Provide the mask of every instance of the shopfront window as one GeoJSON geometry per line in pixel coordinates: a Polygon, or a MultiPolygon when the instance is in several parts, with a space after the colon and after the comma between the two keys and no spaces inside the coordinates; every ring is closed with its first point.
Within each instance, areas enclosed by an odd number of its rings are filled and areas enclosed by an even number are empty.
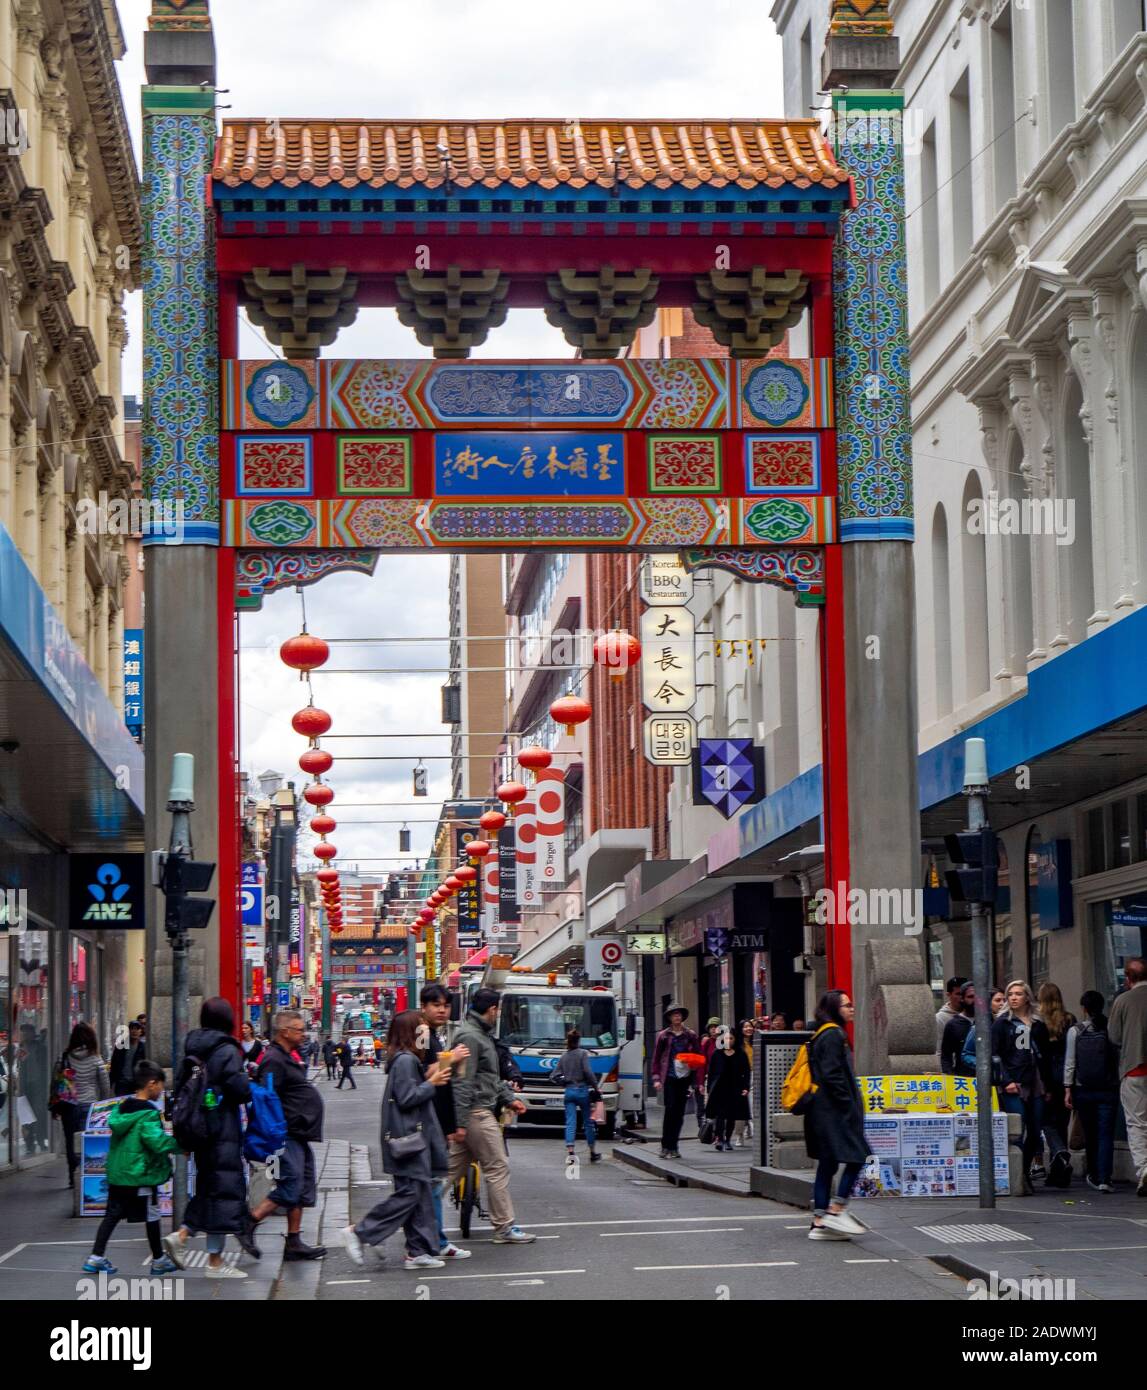
{"type": "Polygon", "coordinates": [[[1012,900],[1008,859],[1005,845],[1000,840],[999,853],[998,888],[993,912],[994,974],[993,984],[1001,987],[1014,976],[1013,927],[1012,900]]]}
{"type": "Polygon", "coordinates": [[[51,1077],[49,997],[50,961],[50,937],[46,931],[28,930],[14,943],[15,969],[12,997],[12,1017],[15,1030],[13,1086],[23,1157],[30,1157],[50,1148],[50,1121],[47,1103],[51,1077]]]}
{"type": "Polygon", "coordinates": [[[90,945],[74,935],[70,940],[70,950],[68,980],[69,986],[68,1008],[69,1014],[69,1029],[79,1022],[90,1022],[95,1001],[92,996],[90,974],[92,962],[90,945]]]}
{"type": "Polygon", "coordinates": [[[1129,958],[1147,955],[1147,891],[1141,891],[1124,897],[1091,904],[1089,908],[1089,925],[1095,986],[1103,993],[1109,1006],[1114,996],[1123,986],[1124,965],[1129,958]]]}
{"type": "Polygon", "coordinates": [[[1033,826],[1029,832],[1027,846],[1026,928],[1028,955],[1028,980],[1035,992],[1050,979],[1049,950],[1050,934],[1041,928],[1039,906],[1039,860],[1043,845],[1038,829],[1033,826]]]}

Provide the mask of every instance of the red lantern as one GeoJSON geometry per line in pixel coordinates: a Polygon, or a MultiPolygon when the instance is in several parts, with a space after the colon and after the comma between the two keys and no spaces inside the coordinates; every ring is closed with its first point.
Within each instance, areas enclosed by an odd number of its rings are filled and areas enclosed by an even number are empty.
{"type": "Polygon", "coordinates": [[[328,732],[332,725],[332,718],[327,712],[311,705],[293,715],[291,723],[295,732],[309,738],[316,738],[328,732]]]}
{"type": "Polygon", "coordinates": [[[427,925],[434,920],[435,913],[432,909],[424,908],[418,913],[418,920],[427,925]]]}
{"type": "Polygon", "coordinates": [[[577,695],[567,695],[558,698],[550,706],[549,713],[556,722],[564,726],[567,735],[572,736],[575,732],[577,726],[590,718],[592,710],[588,701],[577,695]]]}
{"type": "Polygon", "coordinates": [[[317,881],[321,884],[326,885],[332,885],[337,884],[339,877],[339,871],[329,867],[317,871],[315,876],[317,881]]]}
{"type": "Polygon", "coordinates": [[[641,644],[633,635],[623,630],[615,630],[601,636],[595,641],[593,649],[594,660],[607,669],[611,678],[619,680],[623,678],[628,670],[639,661],[641,653],[641,644]]]}
{"type": "Polygon", "coordinates": [[[326,750],[315,747],[307,750],[299,756],[299,765],[302,770],[310,775],[321,775],[329,770],[333,764],[333,756],[326,750]]]}
{"type": "Polygon", "coordinates": [[[339,934],[342,932],[343,928],[341,924],[331,924],[330,931],[331,929],[332,934],[339,934]]]}
{"type": "Polygon", "coordinates": [[[323,665],[329,658],[330,653],[328,644],[321,639],[304,632],[285,641],[280,648],[280,658],[288,667],[303,672],[308,672],[323,665]]]}
{"type": "Polygon", "coordinates": [[[324,840],[315,846],[313,851],[314,857],[324,860],[329,860],[337,857],[337,847],[324,840]]]}
{"type": "Polygon", "coordinates": [[[467,843],[465,847],[467,855],[474,859],[480,860],[486,857],[491,851],[491,847],[490,843],[482,840],[474,840],[467,843]]]}
{"type": "Polygon", "coordinates": [[[499,786],[496,793],[498,799],[511,807],[511,815],[515,805],[525,799],[528,794],[528,790],[522,783],[515,781],[508,781],[499,786]]]}
{"type": "Polygon", "coordinates": [[[526,747],[519,751],[516,760],[521,767],[534,773],[551,765],[553,758],[551,751],[538,747],[526,747]]]}
{"type": "Polygon", "coordinates": [[[479,819],[479,826],[485,833],[497,833],[505,826],[507,819],[502,812],[495,810],[488,810],[479,819]]]}
{"type": "Polygon", "coordinates": [[[309,825],[314,832],[322,836],[329,834],[336,828],[337,823],[330,815],[323,813],[311,818],[309,825]]]}
{"type": "Polygon", "coordinates": [[[307,784],[303,791],[303,797],[309,804],[320,807],[329,805],[334,800],[334,793],[332,788],[320,782],[307,784]]]}
{"type": "Polygon", "coordinates": [[[445,879],[445,887],[452,895],[458,891],[462,881],[453,873],[445,879]]]}
{"type": "Polygon", "coordinates": [[[453,876],[463,883],[469,883],[477,880],[477,869],[469,865],[465,865],[456,869],[453,876]]]}

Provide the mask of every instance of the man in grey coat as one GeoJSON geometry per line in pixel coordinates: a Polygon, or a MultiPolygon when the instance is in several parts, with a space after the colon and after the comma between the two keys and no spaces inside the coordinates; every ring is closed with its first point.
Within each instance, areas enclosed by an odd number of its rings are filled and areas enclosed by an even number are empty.
{"type": "Polygon", "coordinates": [[[1147,961],[1139,957],[1127,959],[1124,967],[1127,990],[1115,998],[1108,1020],[1108,1039],[1119,1051],[1120,1098],[1126,1122],[1128,1141],[1140,1196],[1147,1197],[1147,961]]]}
{"type": "Polygon", "coordinates": [[[501,996],[493,989],[483,988],[476,991],[469,1011],[454,1040],[468,1049],[470,1055],[455,1078],[453,1086],[458,1139],[450,1145],[450,1181],[457,1182],[473,1158],[480,1164],[494,1232],[493,1243],[531,1244],[537,1237],[517,1226],[509,1188],[509,1167],[499,1114],[506,1106],[521,1115],[527,1109],[507,1081],[503,1081],[494,1036],[501,996]]]}

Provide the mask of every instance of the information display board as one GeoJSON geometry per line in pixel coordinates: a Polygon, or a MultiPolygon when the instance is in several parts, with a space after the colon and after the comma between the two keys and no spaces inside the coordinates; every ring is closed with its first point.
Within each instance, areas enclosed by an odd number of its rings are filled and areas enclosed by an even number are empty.
{"type": "MultiPolygon", "coordinates": [[[[865,1117],[865,1131],[872,1157],[859,1177],[853,1194],[854,1198],[893,1196],[916,1197],[977,1196],[979,1188],[979,1165],[976,1113],[919,1113],[892,1115],[868,1112],[865,1117]]],[[[1003,1112],[993,1113],[993,1162],[996,1194],[1008,1193],[1007,1118],[1003,1112]]]]}

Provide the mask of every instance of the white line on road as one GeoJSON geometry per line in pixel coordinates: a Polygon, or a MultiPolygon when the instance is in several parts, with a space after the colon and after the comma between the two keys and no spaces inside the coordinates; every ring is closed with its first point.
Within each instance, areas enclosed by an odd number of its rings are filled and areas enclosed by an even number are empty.
{"type": "MultiPolygon", "coordinates": [[[[500,1279],[505,1281],[506,1273],[497,1273],[436,1276],[430,1275],[424,1277],[425,1281],[436,1280],[487,1279],[500,1279]]],[[[587,1274],[587,1269],[566,1269],[564,1270],[548,1270],[532,1272],[537,1275],[555,1276],[587,1274]]]]}
{"type": "Polygon", "coordinates": [[[372,1282],[370,1279],[337,1279],[325,1281],[327,1285],[341,1285],[368,1284],[372,1282]]]}
{"type": "MultiPolygon", "coordinates": [[[[530,1230],[535,1230],[551,1228],[635,1225],[654,1219],[664,1221],[667,1225],[697,1223],[718,1218],[711,1213],[706,1216],[678,1217],[654,1217],[600,1220],[563,1221],[543,1223],[526,1222],[530,1230]]],[[[738,1215],[737,1220],[758,1222],[788,1220],[792,1213],[771,1215],[738,1215]]]]}
{"type": "Polygon", "coordinates": [[[687,1264],[633,1267],[635,1272],[686,1270],[709,1270],[755,1268],[781,1267],[785,1266],[796,1267],[799,1262],[793,1261],[739,1263],[721,1264],[687,1264]]]}
{"type": "Polygon", "coordinates": [[[887,1258],[854,1258],[843,1260],[843,1263],[854,1264],[888,1263],[893,1261],[887,1258]]]}
{"type": "Polygon", "coordinates": [[[638,1238],[646,1236],[661,1235],[693,1236],[699,1234],[742,1232],[744,1227],[733,1227],[731,1228],[692,1228],[688,1230],[675,1229],[671,1230],[657,1230],[633,1232],[605,1232],[599,1233],[599,1238],[638,1238]]]}
{"type": "Polygon", "coordinates": [[[545,1279],[529,1279],[511,1280],[507,1281],[507,1286],[511,1287],[520,1286],[539,1286],[545,1284],[545,1279]]]}

